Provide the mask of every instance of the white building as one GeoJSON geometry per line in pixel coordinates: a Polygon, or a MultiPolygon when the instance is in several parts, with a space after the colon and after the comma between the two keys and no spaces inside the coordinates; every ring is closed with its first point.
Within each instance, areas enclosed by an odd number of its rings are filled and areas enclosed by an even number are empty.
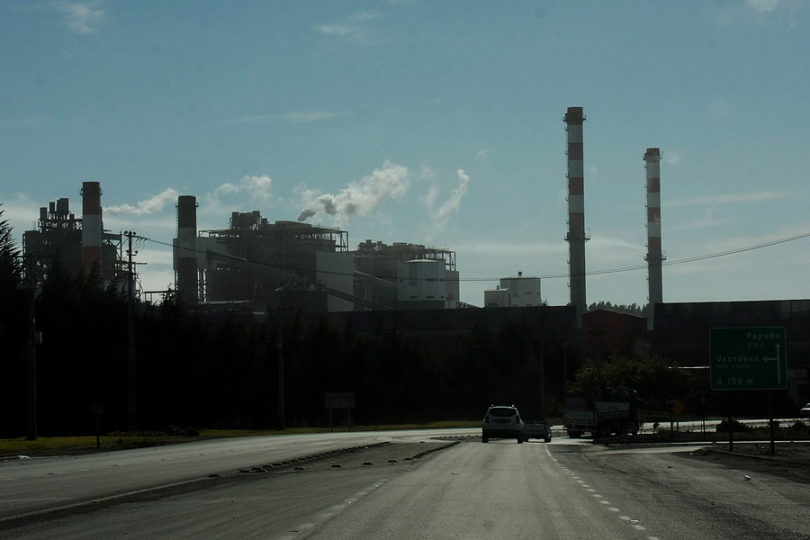
{"type": "Polygon", "coordinates": [[[501,278],[499,288],[485,291],[484,307],[533,307],[542,305],[541,292],[541,279],[537,277],[526,277],[522,275],[522,272],[518,272],[518,276],[501,278]]]}
{"type": "Polygon", "coordinates": [[[449,309],[457,307],[458,297],[458,271],[446,270],[444,261],[431,259],[418,259],[397,263],[397,302],[400,309],[449,309]]]}
{"type": "Polygon", "coordinates": [[[484,291],[484,307],[509,307],[509,289],[499,289],[489,289],[484,291]]]}

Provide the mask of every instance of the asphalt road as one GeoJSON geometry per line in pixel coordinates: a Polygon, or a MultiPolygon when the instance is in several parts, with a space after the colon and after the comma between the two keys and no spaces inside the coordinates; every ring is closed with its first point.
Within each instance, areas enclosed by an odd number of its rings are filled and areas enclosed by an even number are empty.
{"type": "MultiPolygon", "coordinates": [[[[483,444],[475,437],[451,446],[430,440],[424,432],[374,435],[376,441],[390,444],[272,468],[241,468],[250,458],[263,457],[252,465],[267,464],[266,447],[255,456],[255,446],[237,459],[241,464],[233,468],[227,454],[220,454],[219,476],[204,475],[200,482],[72,508],[56,514],[32,515],[26,520],[0,521],[0,536],[19,538],[201,538],[550,538],[810,538],[810,486],[769,475],[678,456],[669,449],[636,449],[613,451],[561,437],[548,444],[534,441],[520,445],[506,440],[483,444]]],[[[108,464],[83,474],[69,459],[62,461],[77,493],[91,476],[99,482],[114,468],[108,464]]],[[[0,464],[0,508],[7,519],[6,504],[17,504],[5,481],[15,464],[0,464]]],[[[300,454],[311,444],[332,446],[336,440],[323,437],[294,442],[300,454]]],[[[210,464],[212,448],[189,448],[184,460],[194,462],[194,453],[210,464]]],[[[37,495],[55,506],[65,502],[45,490],[37,495]]],[[[49,463],[59,483],[59,459],[49,463]]],[[[143,467],[143,456],[140,465],[124,466],[132,472],[143,467]]],[[[364,442],[358,434],[350,442],[364,442]]]]}

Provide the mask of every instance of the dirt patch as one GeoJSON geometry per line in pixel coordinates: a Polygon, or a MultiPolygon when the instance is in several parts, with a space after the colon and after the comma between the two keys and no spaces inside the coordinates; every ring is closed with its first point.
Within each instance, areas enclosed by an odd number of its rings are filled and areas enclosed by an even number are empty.
{"type": "Polygon", "coordinates": [[[718,463],[728,468],[746,471],[769,473],[805,483],[810,483],[810,442],[790,442],[775,444],[775,454],[771,454],[771,443],[734,443],[733,451],[729,451],[729,445],[720,443],[698,449],[688,454],[677,454],[685,458],[718,463]]]}
{"type": "Polygon", "coordinates": [[[345,469],[413,462],[437,451],[453,446],[459,442],[438,442],[398,443],[385,442],[375,444],[339,449],[322,453],[309,455],[247,468],[241,469],[239,473],[261,473],[331,469],[345,469]]]}

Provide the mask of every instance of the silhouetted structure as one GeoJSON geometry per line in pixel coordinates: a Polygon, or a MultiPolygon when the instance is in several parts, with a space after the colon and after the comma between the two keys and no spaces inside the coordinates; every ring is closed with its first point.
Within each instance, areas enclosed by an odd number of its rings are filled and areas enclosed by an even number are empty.
{"type": "Polygon", "coordinates": [[[100,199],[101,191],[99,182],[84,182],[81,192],[83,197],[83,218],[78,218],[70,211],[68,198],[61,198],[54,202],[50,202],[48,207],[41,207],[36,229],[23,232],[23,255],[26,278],[33,284],[38,287],[57,264],[72,277],[94,273],[101,279],[104,286],[123,276],[122,248],[121,235],[105,232],[103,228],[100,199]]]}
{"type": "Polygon", "coordinates": [[[585,243],[588,239],[585,228],[584,207],[583,123],[585,119],[582,107],[569,107],[564,117],[566,125],[567,139],[568,215],[568,232],[565,239],[569,243],[570,303],[576,307],[578,322],[586,309],[585,243]]]}
{"type": "Polygon", "coordinates": [[[358,245],[357,250],[351,252],[355,268],[354,295],[359,298],[367,301],[381,309],[395,309],[400,306],[397,301],[397,288],[398,268],[401,263],[420,260],[437,261],[443,266],[444,294],[446,301],[440,307],[437,302],[436,308],[456,307],[459,297],[459,286],[455,252],[448,249],[432,248],[419,244],[397,242],[392,245],[367,240],[358,245]]]}
{"type": "Polygon", "coordinates": [[[660,160],[661,156],[659,148],[648,148],[644,156],[646,170],[647,202],[647,253],[645,258],[648,263],[648,286],[649,290],[648,299],[650,307],[647,327],[651,330],[654,326],[654,305],[663,302],[662,269],[662,262],[667,258],[663,255],[661,240],[661,207],[660,184],[660,160]]]}
{"type": "Polygon", "coordinates": [[[305,223],[286,221],[271,223],[257,211],[246,213],[233,212],[229,229],[201,231],[196,241],[200,301],[208,303],[250,301],[271,309],[298,309],[322,311],[344,311],[353,309],[354,299],[352,292],[353,268],[347,245],[348,233],[335,228],[318,227],[305,223]]]}

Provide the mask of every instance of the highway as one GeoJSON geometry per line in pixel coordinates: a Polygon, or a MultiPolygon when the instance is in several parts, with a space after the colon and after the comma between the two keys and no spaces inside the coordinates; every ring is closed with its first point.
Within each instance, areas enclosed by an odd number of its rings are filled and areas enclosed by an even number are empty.
{"type": "Polygon", "coordinates": [[[327,538],[640,538],[810,538],[810,486],[761,473],[754,474],[676,455],[675,451],[689,452],[693,447],[610,450],[559,435],[549,445],[535,440],[522,444],[504,440],[481,444],[476,430],[447,431],[445,442],[436,440],[434,431],[334,434],[215,441],[80,457],[36,459],[0,463],[0,537],[29,538],[327,538]],[[355,447],[353,452],[327,454],[316,460],[282,464],[280,460],[340,448],[355,447]],[[60,512],[42,512],[60,506],[60,512]],[[148,489],[162,484],[163,490],[148,489]]]}

